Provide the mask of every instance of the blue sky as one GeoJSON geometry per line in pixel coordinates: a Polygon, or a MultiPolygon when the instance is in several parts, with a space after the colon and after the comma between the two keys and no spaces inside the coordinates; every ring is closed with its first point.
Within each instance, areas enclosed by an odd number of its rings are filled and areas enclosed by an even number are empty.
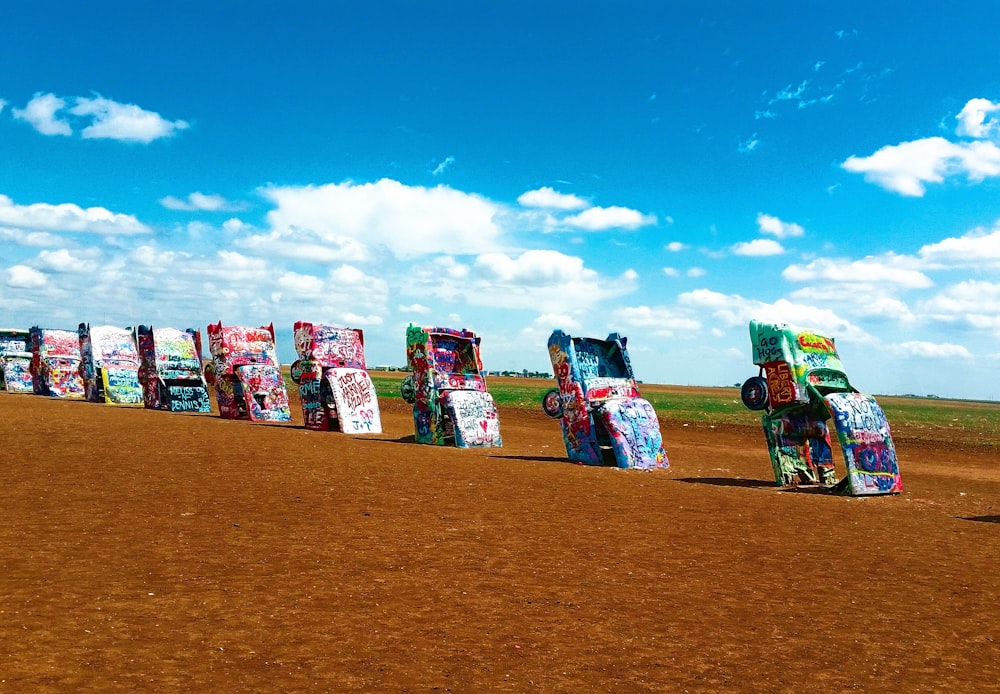
{"type": "Polygon", "coordinates": [[[950,8],[928,3],[516,2],[242,3],[20,2],[5,5],[0,44],[0,324],[70,328],[79,322],[197,327],[222,319],[226,324],[276,323],[282,361],[293,359],[291,323],[306,320],[364,328],[369,364],[404,364],[404,331],[409,322],[471,328],[481,334],[487,369],[548,369],[545,341],[555,327],[577,335],[627,334],[637,376],[648,382],[727,386],[754,375],[747,326],[751,317],[813,327],[834,336],[853,383],[866,392],[1000,399],[1000,80],[995,29],[1000,7],[980,1],[950,8]]]}

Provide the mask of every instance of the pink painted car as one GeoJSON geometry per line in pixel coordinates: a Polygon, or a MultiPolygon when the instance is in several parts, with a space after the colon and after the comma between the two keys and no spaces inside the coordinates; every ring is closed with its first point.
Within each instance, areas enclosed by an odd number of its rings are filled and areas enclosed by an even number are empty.
{"type": "Polygon", "coordinates": [[[298,384],[305,427],[314,430],[362,434],[373,434],[382,432],[379,406],[376,391],[366,369],[363,330],[336,327],[300,321],[294,324],[294,344],[299,357],[291,366],[291,379],[298,384]]]}
{"type": "Polygon", "coordinates": [[[223,326],[221,322],[206,326],[212,362],[206,368],[206,380],[215,387],[220,416],[230,419],[247,419],[254,422],[291,422],[288,393],[281,374],[276,351],[273,325],[259,327],[223,326]]]}
{"type": "Polygon", "coordinates": [[[74,331],[39,328],[35,326],[30,329],[30,343],[32,356],[30,368],[32,377],[34,393],[54,397],[77,399],[84,398],[84,383],[81,373],[81,353],[78,333],[74,331]]]}

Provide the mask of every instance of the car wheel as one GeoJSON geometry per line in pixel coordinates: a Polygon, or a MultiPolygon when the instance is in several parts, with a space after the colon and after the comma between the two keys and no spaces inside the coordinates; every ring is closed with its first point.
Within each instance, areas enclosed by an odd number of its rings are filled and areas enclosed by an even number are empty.
{"type": "Polygon", "coordinates": [[[562,416],[564,409],[562,402],[559,395],[559,390],[554,388],[549,390],[543,395],[541,403],[544,413],[550,417],[557,418],[562,416]]]}
{"type": "Polygon", "coordinates": [[[403,379],[400,384],[400,392],[404,401],[411,404],[415,403],[416,399],[416,388],[412,374],[403,379]]]}
{"type": "Polygon", "coordinates": [[[766,379],[760,376],[748,378],[741,387],[741,399],[743,403],[748,409],[756,411],[762,410],[766,408],[768,403],[768,392],[766,379]]]}

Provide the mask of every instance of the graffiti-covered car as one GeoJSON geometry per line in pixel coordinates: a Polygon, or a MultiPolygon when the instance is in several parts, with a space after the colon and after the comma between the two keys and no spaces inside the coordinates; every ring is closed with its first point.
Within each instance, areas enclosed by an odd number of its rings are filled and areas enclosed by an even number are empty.
{"type": "Polygon", "coordinates": [[[359,329],[334,327],[300,320],[293,325],[293,337],[298,359],[291,365],[291,378],[298,385],[305,427],[312,430],[337,431],[360,434],[381,433],[382,429],[377,394],[366,368],[363,331],[359,329]]]}
{"type": "Polygon", "coordinates": [[[604,340],[585,337],[574,337],[556,329],[548,340],[548,350],[558,388],[549,391],[543,396],[542,408],[550,417],[559,418],[569,460],[583,464],[647,469],[670,467],[663,445],[659,423],[653,406],[641,397],[626,347],[627,339],[613,332],[604,340]]]}
{"type": "Polygon", "coordinates": [[[81,373],[81,358],[79,334],[75,331],[42,328],[35,326],[30,329],[31,363],[30,367],[34,393],[54,397],[78,399],[84,398],[84,385],[81,373]]]}
{"type": "Polygon", "coordinates": [[[206,376],[209,383],[215,387],[220,416],[229,419],[248,419],[255,422],[291,422],[288,393],[281,374],[276,350],[273,324],[260,327],[223,326],[221,322],[207,326],[211,363],[206,366],[206,376]]]}
{"type": "Polygon", "coordinates": [[[8,329],[0,329],[0,390],[15,393],[33,393],[33,387],[31,371],[30,333],[26,330],[8,329]]]}
{"type": "Polygon", "coordinates": [[[193,329],[182,330],[170,327],[158,328],[141,325],[136,329],[136,339],[140,357],[139,379],[143,389],[145,406],[150,409],[159,409],[180,412],[207,412],[211,410],[208,388],[202,372],[202,352],[200,331],[193,329]]]}
{"type": "Polygon", "coordinates": [[[801,329],[782,323],[768,323],[752,320],[749,325],[754,364],[759,366],[759,374],[743,383],[741,395],[744,405],[752,410],[763,411],[762,423],[777,486],[815,485],[832,487],[839,492],[852,495],[896,494],[903,489],[896,454],[887,418],[873,396],[858,392],[850,383],[832,338],[812,330],[801,329]],[[847,475],[837,484],[828,422],[832,419],[845,460],[847,475]]]}
{"type": "Polygon", "coordinates": [[[139,380],[139,356],[132,330],[107,325],[95,326],[80,322],[78,333],[81,355],[81,373],[84,382],[85,398],[90,401],[118,405],[141,406],[144,400],[139,380]]]}
{"type": "Polygon", "coordinates": [[[480,337],[468,330],[437,327],[422,327],[411,323],[406,332],[408,369],[412,372],[401,384],[402,395],[413,407],[416,442],[463,447],[496,447],[502,445],[498,413],[492,397],[488,392],[480,354],[480,337]]]}

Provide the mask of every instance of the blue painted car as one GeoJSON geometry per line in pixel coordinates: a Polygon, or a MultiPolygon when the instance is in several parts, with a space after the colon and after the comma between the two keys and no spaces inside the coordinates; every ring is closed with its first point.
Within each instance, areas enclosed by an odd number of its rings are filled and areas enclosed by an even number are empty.
{"type": "Polygon", "coordinates": [[[556,329],[548,340],[548,350],[558,387],[544,394],[542,406],[547,415],[560,419],[568,457],[575,462],[592,465],[611,465],[623,468],[669,468],[669,462],[663,446],[659,424],[654,408],[641,396],[626,348],[626,338],[612,332],[605,340],[583,337],[573,337],[556,329]]]}

